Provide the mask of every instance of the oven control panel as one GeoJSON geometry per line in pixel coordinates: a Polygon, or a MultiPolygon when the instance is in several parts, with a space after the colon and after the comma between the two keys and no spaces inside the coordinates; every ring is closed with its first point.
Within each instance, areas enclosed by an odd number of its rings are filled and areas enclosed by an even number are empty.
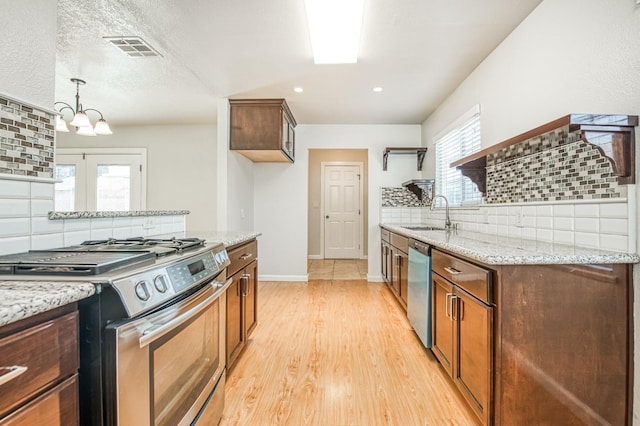
{"type": "Polygon", "coordinates": [[[166,263],[149,267],[130,276],[118,280],[112,283],[113,288],[118,292],[129,315],[134,316],[165,303],[190,288],[218,276],[230,263],[228,255],[223,246],[221,245],[188,257],[182,256],[166,263]]]}
{"type": "Polygon", "coordinates": [[[179,292],[199,281],[218,272],[220,269],[212,253],[208,253],[166,268],[168,276],[175,291],[179,292]]]}

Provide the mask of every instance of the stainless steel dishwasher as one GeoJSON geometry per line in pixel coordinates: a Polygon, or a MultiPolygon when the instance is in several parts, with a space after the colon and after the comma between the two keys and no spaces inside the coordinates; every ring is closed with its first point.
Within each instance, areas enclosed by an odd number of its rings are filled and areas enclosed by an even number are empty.
{"type": "Polygon", "coordinates": [[[431,248],[428,244],[412,239],[409,240],[408,290],[407,315],[410,322],[416,333],[426,348],[430,348],[432,339],[431,320],[431,306],[432,302],[431,279],[431,248]]]}

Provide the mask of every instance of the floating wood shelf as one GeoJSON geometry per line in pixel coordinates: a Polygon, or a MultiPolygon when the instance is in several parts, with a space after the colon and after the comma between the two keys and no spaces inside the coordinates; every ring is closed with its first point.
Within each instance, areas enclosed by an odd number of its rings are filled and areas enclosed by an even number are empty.
{"type": "Polygon", "coordinates": [[[486,193],[486,160],[487,156],[508,147],[568,125],[570,132],[580,132],[582,140],[596,147],[610,162],[614,172],[618,177],[618,184],[631,184],[635,182],[635,136],[634,129],[638,124],[638,116],[619,115],[570,114],[509,139],[471,155],[458,160],[449,165],[458,168],[463,176],[469,177],[477,185],[479,192],[486,193]]]}
{"type": "Polygon", "coordinates": [[[421,171],[424,158],[427,151],[427,147],[386,147],[383,152],[383,171],[387,171],[387,163],[389,154],[406,154],[417,155],[417,171],[421,171]]]}
{"type": "Polygon", "coordinates": [[[421,202],[426,197],[430,202],[433,198],[435,194],[435,179],[413,179],[403,183],[402,186],[406,188],[416,195],[421,202]]]}

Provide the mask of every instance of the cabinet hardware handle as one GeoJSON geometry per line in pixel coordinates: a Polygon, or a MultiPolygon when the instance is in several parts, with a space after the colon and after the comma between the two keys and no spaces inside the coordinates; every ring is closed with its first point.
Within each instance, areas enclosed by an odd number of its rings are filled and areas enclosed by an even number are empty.
{"type": "Polygon", "coordinates": [[[448,266],[446,266],[445,265],[444,270],[453,275],[461,274],[463,272],[448,266]]]}
{"type": "Polygon", "coordinates": [[[240,256],[241,261],[242,260],[245,260],[251,258],[253,254],[251,253],[246,253],[240,256]]]}
{"type": "Polygon", "coordinates": [[[458,308],[458,303],[455,301],[460,298],[459,297],[452,294],[451,301],[451,305],[452,319],[453,321],[457,321],[458,320],[457,316],[458,312],[457,306],[458,308]]]}
{"type": "Polygon", "coordinates": [[[243,274],[241,278],[241,282],[243,286],[242,293],[243,296],[248,296],[250,289],[249,280],[251,276],[248,274],[243,274]]]}
{"type": "Polygon", "coordinates": [[[458,304],[459,308],[458,317],[459,315],[459,321],[463,321],[464,313],[464,301],[460,298],[459,298],[460,300],[458,304]]]}
{"type": "Polygon", "coordinates": [[[16,378],[24,373],[29,369],[25,366],[9,366],[7,367],[0,367],[1,370],[8,370],[8,372],[1,375],[0,378],[0,385],[5,384],[16,378]]]}
{"type": "Polygon", "coordinates": [[[452,293],[446,293],[445,300],[445,316],[451,319],[449,303],[449,299],[452,295],[452,293]]]}

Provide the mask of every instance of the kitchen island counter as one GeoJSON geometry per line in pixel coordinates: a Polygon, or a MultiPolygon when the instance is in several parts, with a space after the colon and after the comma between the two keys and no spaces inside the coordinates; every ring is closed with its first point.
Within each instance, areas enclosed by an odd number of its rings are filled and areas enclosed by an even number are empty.
{"type": "Polygon", "coordinates": [[[0,281],[0,326],[14,322],[88,297],[94,294],[96,290],[94,285],[88,282],[38,281],[0,281]]]}
{"type": "Polygon", "coordinates": [[[510,265],[577,264],[603,264],[636,263],[640,262],[640,255],[608,251],[592,248],[550,243],[518,238],[466,231],[422,230],[413,230],[406,227],[416,225],[388,224],[379,225],[391,231],[426,243],[442,249],[488,265],[510,265]]]}

